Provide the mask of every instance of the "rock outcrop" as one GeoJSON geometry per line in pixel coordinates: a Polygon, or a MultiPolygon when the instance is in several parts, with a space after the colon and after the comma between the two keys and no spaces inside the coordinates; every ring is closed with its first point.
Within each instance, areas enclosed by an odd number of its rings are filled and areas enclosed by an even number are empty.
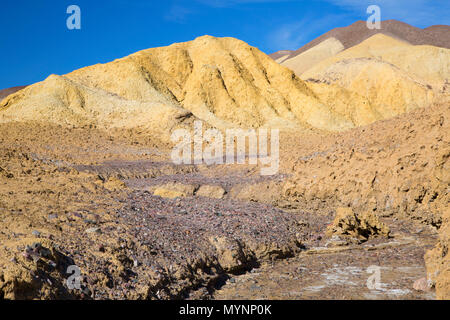
{"type": "Polygon", "coordinates": [[[435,248],[427,252],[425,259],[427,267],[427,273],[428,275],[427,280],[431,281],[435,285],[436,291],[436,295],[438,299],[446,300],[450,300],[450,256],[449,252],[450,242],[450,209],[448,206],[443,214],[443,223],[440,230],[439,241],[435,248]]]}
{"type": "Polygon", "coordinates": [[[365,212],[361,214],[356,214],[350,207],[342,208],[336,208],[336,215],[334,220],[331,225],[329,225],[326,232],[327,236],[331,237],[335,235],[347,237],[361,241],[365,241],[372,237],[382,236],[383,237],[389,237],[390,231],[388,227],[383,223],[379,219],[373,212],[365,212]]]}

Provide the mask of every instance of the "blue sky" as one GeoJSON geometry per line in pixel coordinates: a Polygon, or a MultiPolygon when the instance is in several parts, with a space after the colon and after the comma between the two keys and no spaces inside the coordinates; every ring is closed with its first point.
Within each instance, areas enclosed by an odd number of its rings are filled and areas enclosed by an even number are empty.
{"type": "Polygon", "coordinates": [[[450,1],[446,0],[261,0],[73,0],[2,0],[0,7],[0,88],[33,83],[44,79],[51,74],[64,74],[84,66],[111,61],[142,49],[168,45],[175,42],[188,41],[205,34],[216,36],[231,36],[243,40],[267,53],[283,49],[295,49],[333,28],[348,25],[358,20],[367,20],[366,8],[371,4],[377,4],[381,7],[382,19],[397,19],[419,27],[424,27],[436,24],[450,24],[450,1]],[[66,26],[67,7],[74,4],[81,8],[81,30],[68,30],[66,26]]]}

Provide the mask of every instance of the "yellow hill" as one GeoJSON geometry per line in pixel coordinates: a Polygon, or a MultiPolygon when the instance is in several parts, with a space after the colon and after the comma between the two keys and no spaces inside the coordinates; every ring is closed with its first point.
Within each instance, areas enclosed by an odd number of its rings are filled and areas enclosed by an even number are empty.
{"type": "Polygon", "coordinates": [[[85,85],[97,87],[116,94],[127,99],[152,100],[153,94],[149,96],[148,92],[159,92],[172,102],[190,111],[196,116],[219,128],[234,126],[251,127],[267,126],[289,128],[300,128],[313,127],[336,130],[347,127],[347,119],[340,119],[317,99],[303,81],[293,75],[291,71],[281,67],[265,54],[241,41],[233,38],[218,38],[204,36],[190,42],[180,43],[161,48],[154,48],[142,51],[109,64],[92,66],[74,72],[67,76],[85,85]]]}
{"type": "MultiPolygon", "coordinates": [[[[231,127],[276,127],[285,129],[304,130],[316,129],[332,131],[340,131],[392,116],[432,102],[433,95],[424,85],[387,63],[371,62],[366,65],[356,58],[348,62],[328,63],[342,54],[349,55],[346,51],[317,64],[323,66],[323,75],[318,74],[317,83],[306,83],[285,67],[281,66],[256,48],[234,38],[218,38],[203,36],[189,42],[179,43],[167,47],[147,49],[109,63],[95,65],[77,70],[64,76],[51,76],[44,81],[28,87],[0,101],[0,122],[19,121],[47,121],[53,123],[81,126],[88,125],[103,128],[143,128],[155,133],[167,135],[176,127],[190,124],[193,119],[200,119],[219,129],[231,127]],[[390,91],[386,91],[385,84],[389,84],[390,91]]],[[[331,40],[323,45],[325,56],[339,49],[339,44],[331,40]]],[[[372,38],[361,45],[367,48],[383,47],[372,38]]],[[[314,47],[311,52],[305,52],[304,57],[314,58],[314,47]]],[[[415,47],[400,44],[408,48],[415,47]]]]}
{"type": "Polygon", "coordinates": [[[355,127],[367,125],[379,120],[386,118],[383,114],[379,113],[375,107],[371,104],[369,100],[358,93],[344,88],[337,85],[322,83],[315,83],[311,82],[309,85],[316,95],[320,97],[324,104],[328,105],[334,112],[349,120],[353,125],[355,127]]]}
{"type": "Polygon", "coordinates": [[[21,121],[45,121],[65,125],[88,126],[97,126],[101,128],[133,128],[137,127],[150,128],[156,132],[166,133],[168,129],[173,129],[184,120],[189,119],[193,114],[169,102],[127,100],[102,90],[92,87],[87,87],[63,76],[51,75],[44,81],[28,87],[10,96],[2,102],[0,113],[0,122],[21,121]]]}
{"type": "Polygon", "coordinates": [[[382,61],[366,59],[360,59],[344,60],[332,65],[323,72],[318,78],[322,82],[335,84],[352,92],[357,93],[367,99],[372,106],[382,118],[389,118],[408,111],[421,107],[425,107],[433,103],[435,95],[431,89],[425,83],[421,83],[409,76],[408,74],[392,65],[382,61]]]}
{"type": "Polygon", "coordinates": [[[282,61],[276,60],[276,61],[289,68],[295,72],[299,76],[307,70],[316,64],[326,59],[334,56],[345,49],[343,45],[338,39],[332,37],[324,41],[310,49],[292,58],[288,59],[287,60],[285,56],[282,61]]]}
{"type": "Polygon", "coordinates": [[[450,61],[450,50],[429,46],[416,46],[394,39],[382,34],[377,34],[358,45],[320,62],[302,74],[302,78],[306,80],[336,85],[358,94],[367,99],[377,114],[383,118],[388,118],[421,107],[425,107],[435,102],[448,101],[448,94],[444,93],[445,84],[450,75],[449,65],[450,61]]]}
{"type": "Polygon", "coordinates": [[[185,118],[184,114],[191,112],[197,117],[219,128],[235,126],[248,127],[258,127],[265,126],[297,129],[316,128],[328,130],[342,130],[353,126],[351,121],[337,114],[321,102],[303,81],[286,68],[280,66],[265,54],[241,41],[233,38],[217,38],[205,36],[190,42],[175,44],[167,47],[148,49],[110,63],[91,66],[73,72],[63,77],[53,76],[5,99],[1,105],[0,121],[39,120],[71,124],[94,123],[102,127],[142,125],[148,123],[147,127],[152,128],[154,122],[158,122],[158,127],[169,129],[174,126],[177,118],[185,118]]]}
{"type": "Polygon", "coordinates": [[[450,50],[448,49],[425,45],[415,46],[380,33],[375,35],[359,44],[321,62],[311,68],[301,75],[302,79],[315,78],[321,75],[332,65],[341,61],[347,60],[348,63],[352,59],[365,58],[381,61],[391,64],[396,67],[407,73],[413,78],[421,80],[435,87],[441,87],[445,80],[450,78],[450,50]]]}

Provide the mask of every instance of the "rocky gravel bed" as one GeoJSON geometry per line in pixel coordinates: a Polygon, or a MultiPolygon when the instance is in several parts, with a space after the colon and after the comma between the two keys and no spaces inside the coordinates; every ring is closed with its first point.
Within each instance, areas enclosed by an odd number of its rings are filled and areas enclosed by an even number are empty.
{"type": "Polygon", "coordinates": [[[220,278],[229,273],[239,274],[256,266],[262,261],[293,256],[304,247],[303,243],[311,237],[308,223],[296,216],[268,206],[254,203],[245,203],[231,200],[195,199],[179,198],[172,200],[154,196],[147,192],[136,191],[129,196],[126,206],[117,213],[120,220],[120,231],[116,230],[119,237],[132,239],[137,250],[128,250],[127,256],[132,256],[138,269],[133,271],[145,273],[148,268],[163,270],[164,290],[169,297],[180,295],[184,290],[179,284],[184,282],[190,288],[203,286],[210,287],[220,278]],[[169,291],[171,280],[175,288],[173,292],[169,291]],[[210,274],[195,279],[198,273],[210,274]]]}
{"type": "Polygon", "coordinates": [[[131,191],[124,199],[117,199],[123,204],[120,208],[90,225],[73,223],[69,243],[63,239],[59,239],[67,255],[83,270],[84,278],[83,286],[88,295],[84,294],[83,298],[106,299],[160,299],[209,298],[216,289],[220,287],[229,276],[241,274],[259,266],[262,262],[275,260],[294,256],[303,250],[312,241],[316,239],[325,226],[325,221],[310,213],[294,214],[263,204],[242,202],[230,199],[222,200],[202,198],[187,198],[165,199],[145,191],[131,191]]]}

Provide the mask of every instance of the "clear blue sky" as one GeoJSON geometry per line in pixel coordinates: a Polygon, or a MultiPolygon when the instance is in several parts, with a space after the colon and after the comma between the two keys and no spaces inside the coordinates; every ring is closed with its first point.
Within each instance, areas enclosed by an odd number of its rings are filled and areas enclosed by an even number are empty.
{"type": "Polygon", "coordinates": [[[43,80],[50,74],[64,74],[84,66],[111,61],[142,49],[168,45],[175,42],[188,41],[205,34],[216,36],[232,36],[243,40],[267,53],[283,49],[296,49],[309,41],[333,28],[348,25],[356,21],[367,19],[366,9],[369,4],[377,4],[381,7],[382,19],[397,19],[421,27],[437,24],[450,24],[450,1],[446,0],[176,0],[52,0],[2,0],[0,6],[0,88],[29,84],[43,80]],[[81,30],[68,30],[66,26],[67,7],[74,4],[81,8],[81,30]]]}

